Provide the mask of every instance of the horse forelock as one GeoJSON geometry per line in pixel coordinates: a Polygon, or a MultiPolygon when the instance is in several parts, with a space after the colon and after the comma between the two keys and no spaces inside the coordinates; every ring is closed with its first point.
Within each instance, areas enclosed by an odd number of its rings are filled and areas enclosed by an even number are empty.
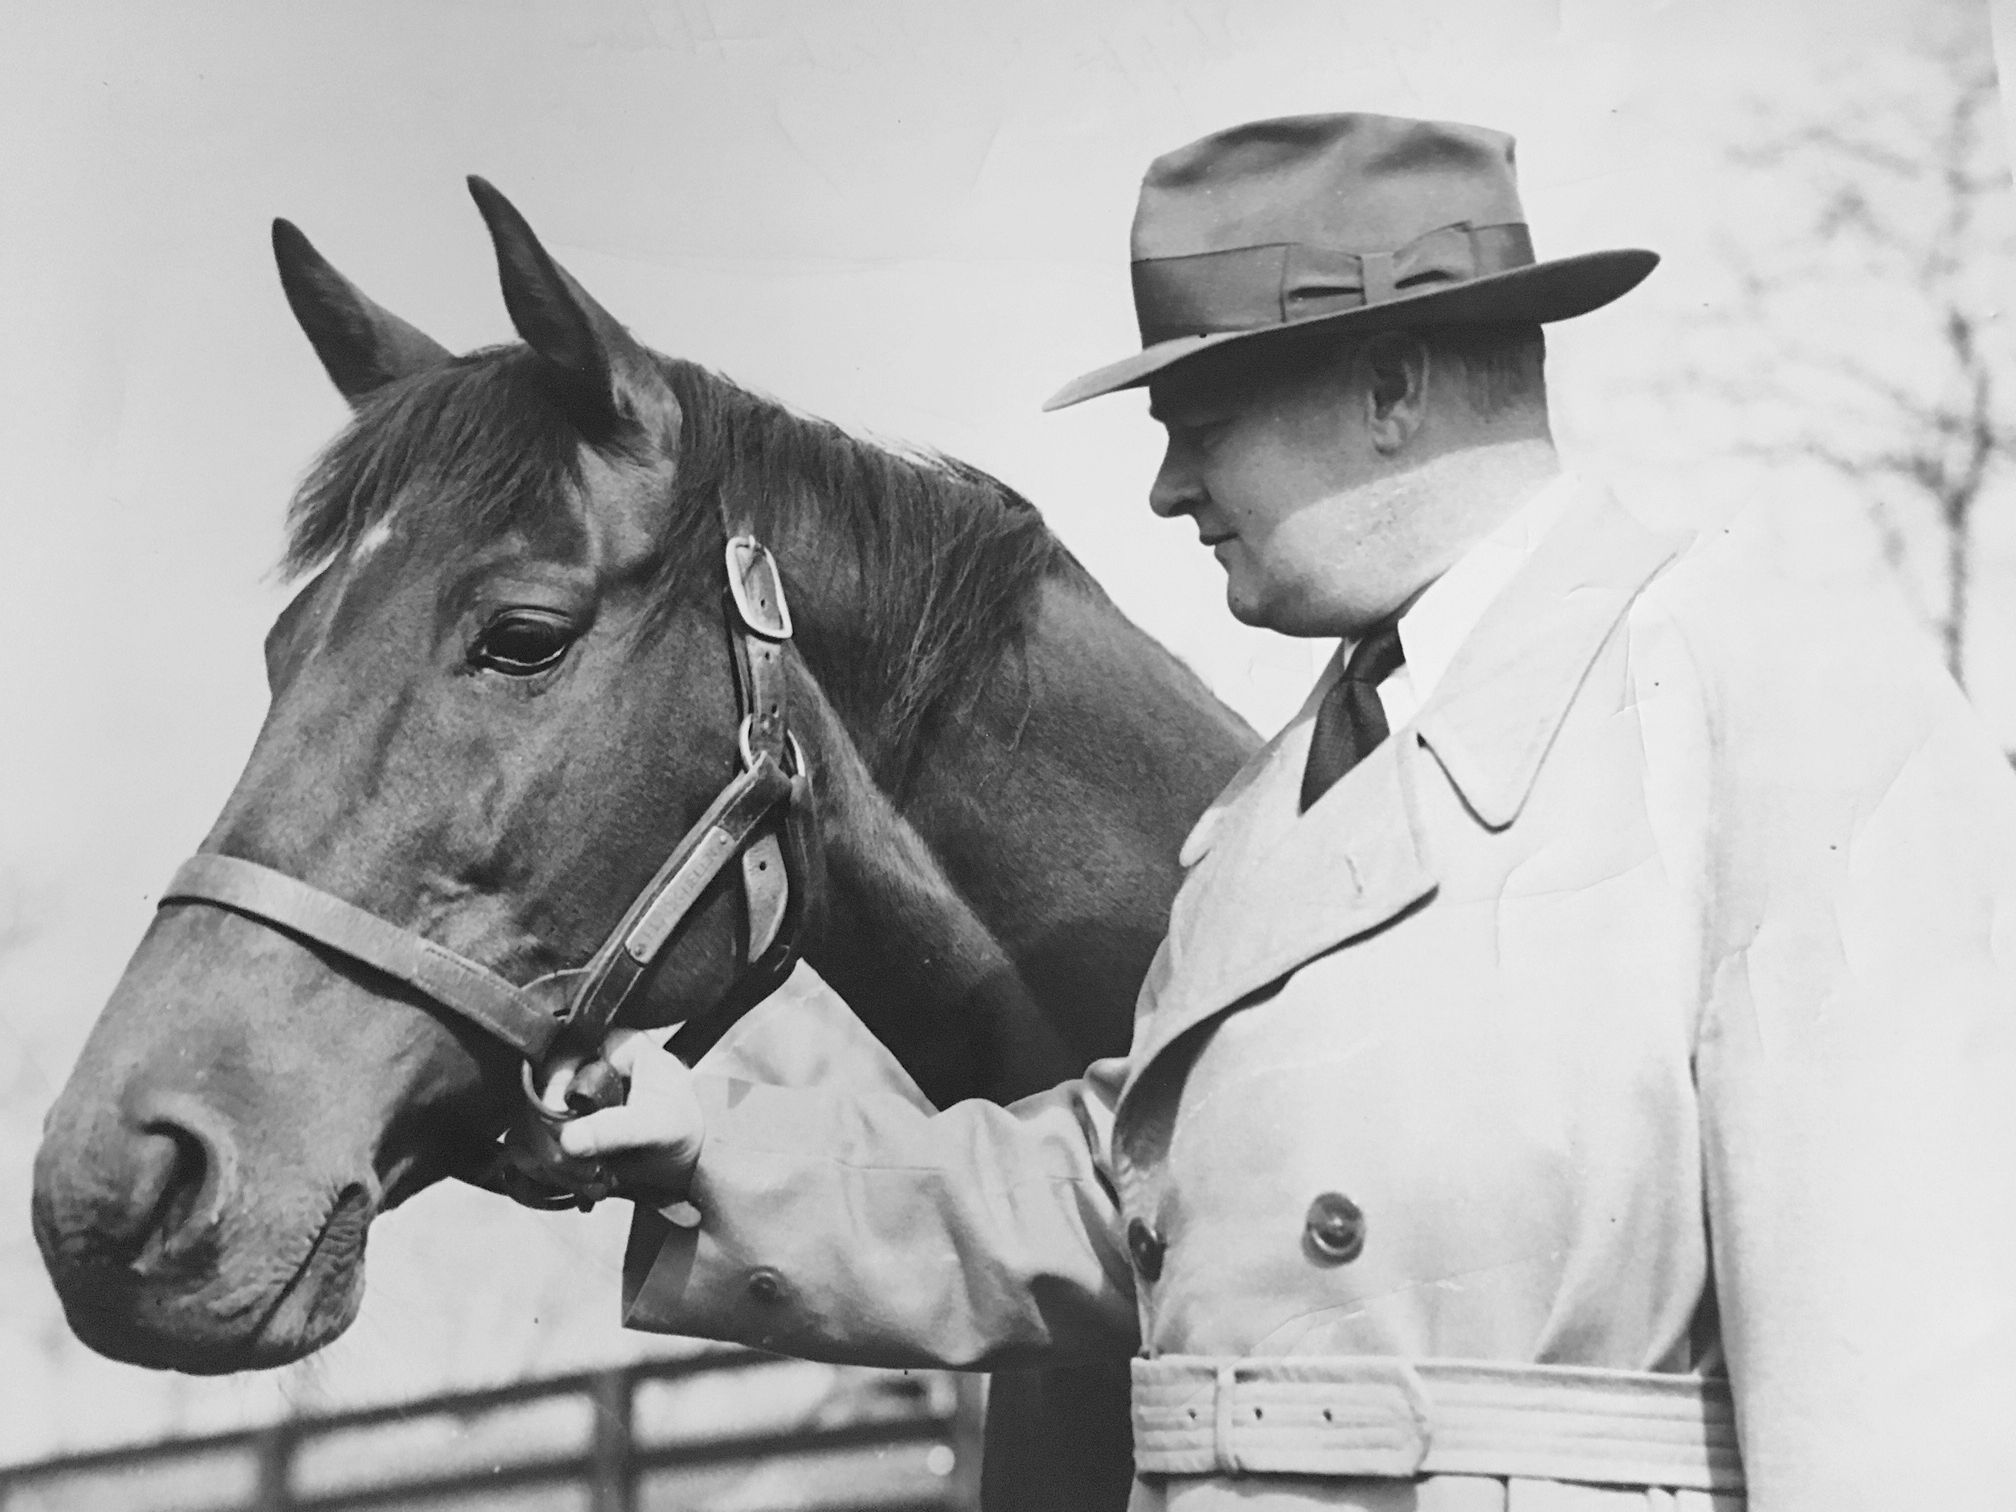
{"type": "MultiPolygon", "coordinates": [[[[1021,637],[1038,583],[1061,572],[1083,580],[1082,571],[1028,501],[991,475],[944,455],[880,445],[742,388],[693,363],[659,359],[683,411],[679,463],[658,541],[657,594],[665,612],[717,590],[723,504],[774,544],[790,541],[809,553],[845,552],[851,593],[828,637],[801,632],[800,647],[836,707],[872,729],[876,775],[893,784],[930,726],[976,690],[1021,637]]],[[[419,497],[452,527],[448,538],[479,541],[534,522],[579,495],[585,437],[536,353],[515,346],[487,349],[397,383],[369,398],[311,471],[293,501],[284,567],[293,575],[312,570],[340,554],[380,545],[401,498],[419,497]]],[[[798,575],[787,548],[780,553],[787,580],[798,575]]]]}
{"type": "Polygon", "coordinates": [[[582,436],[557,398],[538,357],[521,347],[489,348],[388,386],[363,400],[350,424],[312,468],[293,499],[283,569],[290,577],[309,572],[367,541],[378,541],[402,498],[425,494],[428,509],[451,525],[462,539],[486,539],[539,518],[579,488],[582,436]]]}

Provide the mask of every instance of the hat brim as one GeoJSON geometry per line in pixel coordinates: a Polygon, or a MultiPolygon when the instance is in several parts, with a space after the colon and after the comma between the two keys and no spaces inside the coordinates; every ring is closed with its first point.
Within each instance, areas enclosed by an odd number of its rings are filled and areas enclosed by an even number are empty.
{"type": "Polygon", "coordinates": [[[1140,386],[1174,365],[1226,345],[1322,327],[1374,330],[1430,325],[1485,323],[1548,323],[1588,313],[1621,297],[1647,277],[1660,260],[1657,253],[1642,249],[1614,249],[1546,261],[1380,303],[1251,329],[1186,336],[1162,342],[1073,380],[1042,404],[1043,411],[1055,411],[1104,394],[1140,386]]]}

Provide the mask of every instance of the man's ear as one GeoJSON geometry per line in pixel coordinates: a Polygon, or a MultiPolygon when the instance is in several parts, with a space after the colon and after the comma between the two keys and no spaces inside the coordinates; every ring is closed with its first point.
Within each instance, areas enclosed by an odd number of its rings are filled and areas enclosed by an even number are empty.
{"type": "Polygon", "coordinates": [[[1426,418],[1432,357],[1427,344],[1417,333],[1405,331],[1377,332],[1364,339],[1356,355],[1363,375],[1368,432],[1376,450],[1386,456],[1398,454],[1414,436],[1426,418]]]}

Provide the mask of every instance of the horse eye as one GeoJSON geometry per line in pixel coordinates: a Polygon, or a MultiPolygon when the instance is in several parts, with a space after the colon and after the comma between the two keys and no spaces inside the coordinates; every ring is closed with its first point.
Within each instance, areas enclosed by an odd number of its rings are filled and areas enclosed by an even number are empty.
{"type": "Polygon", "coordinates": [[[563,657],[576,635],[573,625],[553,614],[515,609],[501,614],[481,631],[470,651],[470,663],[515,676],[529,676],[549,669],[563,657]]]}

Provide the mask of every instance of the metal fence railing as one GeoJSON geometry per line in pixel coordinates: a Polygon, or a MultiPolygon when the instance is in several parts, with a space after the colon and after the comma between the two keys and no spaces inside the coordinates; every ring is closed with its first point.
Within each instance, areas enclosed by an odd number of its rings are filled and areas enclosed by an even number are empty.
{"type": "Polygon", "coordinates": [[[0,1469],[0,1512],[515,1512],[972,1512],[978,1505],[982,1386],[978,1377],[838,1368],[725,1349],[287,1421],[264,1428],[90,1452],[0,1469]]]}

